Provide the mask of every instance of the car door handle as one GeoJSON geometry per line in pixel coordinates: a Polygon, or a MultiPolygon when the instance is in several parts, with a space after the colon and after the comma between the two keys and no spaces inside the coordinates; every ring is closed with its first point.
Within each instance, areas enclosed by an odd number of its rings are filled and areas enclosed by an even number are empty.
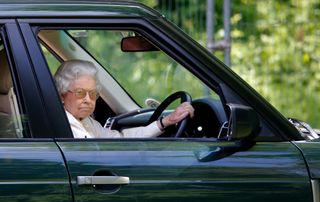
{"type": "Polygon", "coordinates": [[[80,185],[92,185],[103,184],[108,185],[106,184],[113,185],[111,184],[118,185],[125,185],[130,183],[130,181],[129,177],[119,176],[77,176],[77,184],[80,185]]]}

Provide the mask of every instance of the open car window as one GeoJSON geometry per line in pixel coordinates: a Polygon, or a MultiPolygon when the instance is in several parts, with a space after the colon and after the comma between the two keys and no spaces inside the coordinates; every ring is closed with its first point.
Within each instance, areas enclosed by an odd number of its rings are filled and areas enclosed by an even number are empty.
{"type": "MultiPolygon", "coordinates": [[[[120,30],[93,30],[74,29],[70,30],[41,30],[38,35],[41,42],[42,49],[53,76],[59,65],[59,60],[78,59],[87,60],[93,62],[99,70],[98,76],[101,87],[101,97],[97,102],[97,108],[92,116],[104,126],[110,117],[118,116],[122,114],[130,114],[118,122],[121,126],[116,126],[112,129],[120,130],[124,128],[146,125],[153,111],[166,97],[175,92],[182,91],[189,93],[194,101],[193,105],[196,110],[196,115],[189,128],[190,137],[218,137],[221,130],[226,121],[226,114],[222,103],[218,94],[207,87],[204,83],[171,57],[154,45],[146,38],[132,31],[120,30]]],[[[169,113],[180,104],[179,100],[172,103],[166,110],[164,114],[169,113]]]]}
{"type": "MultiPolygon", "coordinates": [[[[183,65],[179,63],[180,59],[176,59],[175,56],[169,55],[149,39],[141,34],[127,30],[83,29],[53,29],[51,30],[40,30],[38,34],[40,44],[52,74],[54,75],[59,66],[60,62],[72,59],[80,59],[90,61],[95,64],[98,70],[98,77],[101,89],[100,97],[97,101],[96,109],[92,115],[101,125],[115,129],[120,131],[128,128],[148,125],[151,116],[158,105],[170,95],[175,92],[181,91],[186,92],[192,96],[192,104],[195,110],[195,115],[189,123],[184,137],[191,138],[219,138],[224,137],[230,132],[229,128],[230,108],[221,96],[220,91],[228,92],[228,89],[210,88],[192,73],[183,65]]],[[[262,122],[263,126],[259,137],[270,139],[274,137],[272,132],[262,122]]],[[[168,106],[161,116],[165,116],[172,111],[180,104],[179,99],[168,106]]],[[[165,137],[173,137],[173,132],[169,130],[165,137]]]]}
{"type": "MultiPolygon", "coordinates": [[[[179,63],[175,56],[169,55],[158,47],[146,37],[138,33],[127,30],[83,29],[54,29],[50,30],[40,30],[38,34],[40,44],[52,74],[53,76],[59,66],[60,62],[72,59],[78,59],[90,61],[98,68],[98,78],[101,89],[100,93],[100,97],[97,101],[96,109],[92,115],[101,125],[120,131],[128,128],[148,125],[150,119],[153,113],[163,100],[173,93],[181,91],[186,92],[192,96],[192,104],[195,110],[195,115],[188,124],[184,137],[191,138],[223,138],[230,133],[230,111],[231,107],[225,103],[221,97],[220,90],[227,91],[217,86],[213,89],[209,87],[192,73],[188,71],[186,67],[179,63]]],[[[168,115],[171,112],[180,104],[179,99],[168,106],[164,112],[159,117],[168,115]]],[[[263,126],[259,137],[274,138],[273,134],[269,131],[268,127],[263,126]]],[[[164,137],[173,137],[174,130],[167,132],[166,130],[164,137]]]]}

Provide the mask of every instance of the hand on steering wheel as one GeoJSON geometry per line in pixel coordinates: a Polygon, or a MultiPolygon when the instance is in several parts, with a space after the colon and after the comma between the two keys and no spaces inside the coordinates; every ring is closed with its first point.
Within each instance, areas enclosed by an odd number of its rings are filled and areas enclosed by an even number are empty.
{"type": "MultiPolygon", "coordinates": [[[[174,101],[179,98],[181,103],[187,102],[191,103],[192,99],[190,95],[186,92],[182,91],[177,91],[179,92],[176,92],[167,97],[156,109],[150,118],[148,122],[149,124],[157,120],[169,105],[174,101]]],[[[186,128],[188,120],[189,120],[190,116],[188,115],[178,123],[176,131],[173,136],[174,137],[179,137],[182,135],[186,128]]]]}

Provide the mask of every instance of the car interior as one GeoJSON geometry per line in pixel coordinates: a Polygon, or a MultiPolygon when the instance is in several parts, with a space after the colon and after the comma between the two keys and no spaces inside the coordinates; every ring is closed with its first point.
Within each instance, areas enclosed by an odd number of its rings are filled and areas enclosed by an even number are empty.
{"type": "Polygon", "coordinates": [[[22,127],[21,118],[17,102],[17,99],[13,88],[12,79],[11,75],[6,56],[5,50],[2,48],[0,51],[0,104],[1,102],[0,109],[0,138],[12,138],[23,137],[22,132],[23,131],[22,127]]]}

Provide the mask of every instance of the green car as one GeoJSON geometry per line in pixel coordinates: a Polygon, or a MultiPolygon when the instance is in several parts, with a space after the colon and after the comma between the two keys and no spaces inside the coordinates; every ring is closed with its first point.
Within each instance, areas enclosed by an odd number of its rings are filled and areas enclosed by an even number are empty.
{"type": "Polygon", "coordinates": [[[306,124],[298,120],[285,118],[234,72],[155,10],[135,2],[94,0],[90,1],[42,1],[13,0],[0,2],[0,191],[0,201],[51,201],[55,202],[70,201],[82,202],[91,201],[187,201],[262,202],[267,201],[320,202],[320,149],[318,133],[306,124]],[[182,102],[189,101],[195,109],[194,116],[166,129],[160,136],[153,138],[74,138],[72,131],[54,81],[54,76],[61,63],[73,59],[90,60],[97,68],[101,90],[93,116],[105,128],[119,131],[132,127],[143,126],[168,114],[182,102]]]}

